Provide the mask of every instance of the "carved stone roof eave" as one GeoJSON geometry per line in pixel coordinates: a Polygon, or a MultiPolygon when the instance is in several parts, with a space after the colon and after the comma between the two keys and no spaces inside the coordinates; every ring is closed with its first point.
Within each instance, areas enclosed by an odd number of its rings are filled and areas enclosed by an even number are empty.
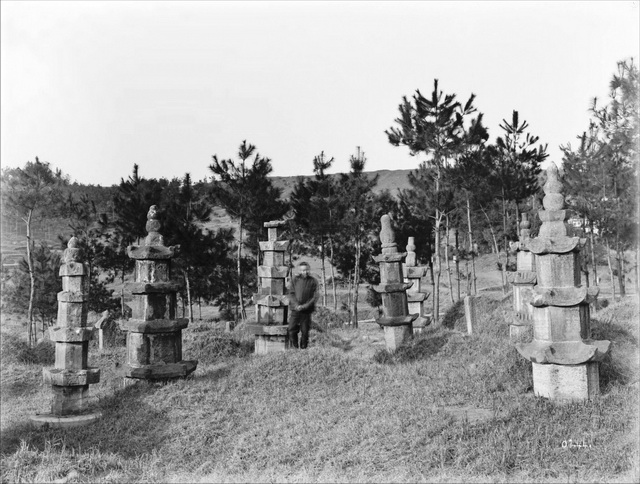
{"type": "Polygon", "coordinates": [[[173,258],[180,247],[179,245],[173,246],[149,245],[142,246],[131,246],[127,247],[127,254],[130,258],[138,260],[160,260],[173,258]]]}
{"type": "Polygon", "coordinates": [[[582,304],[589,304],[595,301],[595,299],[599,292],[599,288],[582,286],[578,287],[552,288],[538,286],[533,287],[533,296],[530,304],[535,307],[553,306],[562,307],[570,307],[582,304]]]}
{"type": "Polygon", "coordinates": [[[535,340],[529,343],[515,345],[518,352],[526,359],[535,363],[542,364],[575,365],[583,364],[589,362],[602,361],[608,352],[610,347],[610,341],[606,340],[594,341],[594,340],[554,342],[535,340]]]}
{"type": "Polygon", "coordinates": [[[540,237],[533,239],[529,242],[528,247],[531,252],[536,255],[551,254],[564,254],[575,250],[579,250],[586,242],[586,238],[572,237],[566,237],[562,236],[560,237],[542,238],[540,237]]]}

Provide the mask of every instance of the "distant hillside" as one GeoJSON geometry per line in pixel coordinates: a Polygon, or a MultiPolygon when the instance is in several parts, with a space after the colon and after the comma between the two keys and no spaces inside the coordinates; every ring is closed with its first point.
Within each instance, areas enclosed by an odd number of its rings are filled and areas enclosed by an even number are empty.
{"type": "MultiPolygon", "coordinates": [[[[411,170],[377,170],[379,171],[365,172],[369,179],[379,174],[378,183],[374,190],[377,193],[381,192],[388,189],[392,195],[396,195],[398,190],[410,188],[407,177],[411,170]]],[[[270,177],[275,187],[283,189],[283,198],[288,198],[293,190],[295,184],[300,176],[292,176],[290,177],[270,177]]],[[[338,177],[340,174],[334,174],[333,177],[338,177]]],[[[309,177],[301,177],[304,178],[311,178],[309,177]]]]}

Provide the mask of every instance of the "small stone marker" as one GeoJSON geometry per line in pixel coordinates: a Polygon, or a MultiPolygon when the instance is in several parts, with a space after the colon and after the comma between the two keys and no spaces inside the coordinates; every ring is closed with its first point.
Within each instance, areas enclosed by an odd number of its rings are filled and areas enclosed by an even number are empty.
{"type": "Polygon", "coordinates": [[[55,368],[51,369],[43,368],[44,382],[52,385],[53,395],[51,403],[51,413],[31,416],[31,421],[37,425],[49,424],[54,427],[71,427],[89,424],[100,418],[102,413],[90,411],[89,385],[100,382],[100,369],[88,367],[88,354],[89,342],[93,334],[93,327],[87,327],[88,299],[88,267],[84,262],[82,253],[76,238],[72,236],[64,253],[59,273],[62,278],[62,291],[58,293],[58,314],[56,326],[50,328],[50,339],[55,342],[55,368]]]}
{"type": "Polygon", "coordinates": [[[287,340],[288,302],[285,282],[290,270],[285,263],[285,253],[289,247],[289,240],[278,240],[278,229],[285,225],[286,221],[271,221],[264,223],[264,227],[268,229],[268,241],[259,242],[263,263],[258,269],[259,289],[255,297],[256,303],[256,324],[247,325],[247,331],[255,336],[255,354],[264,354],[286,350],[287,340]]]}
{"type": "Polygon", "coordinates": [[[182,360],[182,330],[188,326],[188,318],[176,319],[176,294],[182,284],[171,279],[171,260],[179,246],[165,246],[163,237],[159,232],[161,225],[157,218],[156,206],[151,206],[147,216],[148,220],[146,226],[148,233],[143,246],[129,246],[127,250],[129,258],[135,259],[134,282],[126,283],[133,296],[131,319],[119,322],[121,329],[127,332],[127,360],[124,366],[125,385],[141,380],[159,380],[185,377],[196,369],[197,360],[182,360]]]}
{"type": "Polygon", "coordinates": [[[467,328],[468,334],[473,334],[473,329],[476,324],[476,298],[470,295],[464,296],[464,303],[465,317],[467,328]]]}
{"type": "Polygon", "coordinates": [[[95,323],[94,327],[98,330],[99,340],[99,350],[103,351],[104,347],[104,328],[109,318],[109,311],[107,310],[101,314],[101,318],[95,323]]]}
{"type": "Polygon", "coordinates": [[[599,394],[599,363],[609,351],[610,342],[591,340],[589,305],[598,293],[598,289],[581,285],[579,251],[587,240],[569,236],[567,220],[570,215],[563,209],[564,203],[557,167],[552,163],[547,170],[547,181],[544,186],[543,210],[538,212],[542,224],[537,237],[529,241],[528,247],[535,256],[536,284],[533,289],[533,342],[516,344],[516,348],[523,357],[532,362],[534,391],[536,395],[559,401],[588,400],[599,394]]]}
{"type": "Polygon", "coordinates": [[[391,352],[395,351],[413,334],[412,325],[413,321],[417,319],[420,314],[409,314],[408,306],[407,289],[413,284],[404,282],[402,262],[407,253],[398,253],[390,216],[386,214],[381,217],[381,226],[380,239],[382,243],[382,254],[373,259],[380,264],[381,285],[373,286],[374,290],[382,295],[383,318],[377,319],[377,323],[384,327],[386,348],[391,352]]]}

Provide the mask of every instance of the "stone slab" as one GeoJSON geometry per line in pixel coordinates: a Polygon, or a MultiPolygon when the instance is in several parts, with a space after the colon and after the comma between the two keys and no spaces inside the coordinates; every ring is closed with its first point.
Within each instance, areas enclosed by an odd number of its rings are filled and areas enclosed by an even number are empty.
{"type": "Polygon", "coordinates": [[[246,330],[249,334],[253,334],[257,336],[262,335],[270,335],[274,336],[279,335],[287,335],[287,325],[270,325],[272,326],[265,325],[253,324],[249,324],[245,326],[246,330]]]}
{"type": "Polygon", "coordinates": [[[413,321],[417,319],[420,316],[417,314],[412,314],[410,315],[399,316],[391,317],[385,317],[377,319],[376,323],[384,327],[390,327],[411,325],[413,321]]]}
{"type": "Polygon", "coordinates": [[[81,386],[98,383],[100,380],[100,368],[89,368],[82,370],[73,370],[53,368],[43,368],[43,375],[44,383],[47,384],[62,386],[81,386]]]}
{"type": "Polygon", "coordinates": [[[30,416],[31,423],[39,427],[47,425],[54,428],[70,428],[88,425],[95,422],[103,416],[101,412],[88,413],[90,414],[63,416],[58,416],[51,414],[41,414],[30,416]]]}
{"type": "Polygon", "coordinates": [[[155,245],[150,246],[129,246],[127,249],[127,253],[130,258],[135,259],[172,259],[178,246],[169,246],[171,247],[155,245]]]}
{"type": "Polygon", "coordinates": [[[128,378],[147,379],[161,379],[185,377],[196,369],[198,361],[196,360],[186,360],[180,362],[162,365],[147,365],[139,367],[133,367],[127,364],[124,367],[124,376],[128,378]]]}
{"type": "Polygon", "coordinates": [[[285,351],[287,348],[287,337],[280,335],[256,335],[255,342],[255,354],[258,355],[281,352],[285,351]]]}
{"type": "Polygon", "coordinates": [[[582,365],[561,365],[533,363],[533,372],[534,394],[537,396],[560,402],[581,401],[592,399],[599,394],[599,363],[593,362],[582,365]]]}

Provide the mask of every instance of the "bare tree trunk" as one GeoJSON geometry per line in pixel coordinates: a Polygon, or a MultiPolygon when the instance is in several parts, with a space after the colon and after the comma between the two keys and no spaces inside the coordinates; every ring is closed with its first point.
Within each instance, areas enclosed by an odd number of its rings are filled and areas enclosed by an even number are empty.
{"type": "Polygon", "coordinates": [[[185,280],[186,286],[187,297],[188,309],[188,313],[189,323],[193,323],[192,299],[191,297],[190,284],[189,276],[187,271],[183,271],[183,275],[185,280]]]}
{"type": "MultiPolygon", "coordinates": [[[[350,271],[349,275],[348,292],[347,301],[347,305],[349,312],[351,313],[352,307],[352,284],[353,280],[352,277],[353,275],[350,271]]],[[[350,313],[349,321],[350,323],[352,319],[352,315],[350,313]]]]}
{"type": "Polygon", "coordinates": [[[202,304],[200,296],[198,299],[199,316],[199,320],[202,321],[202,304]]]}
{"type": "Polygon", "coordinates": [[[237,264],[238,290],[238,297],[240,309],[240,313],[239,315],[243,322],[247,321],[246,320],[246,313],[244,305],[242,285],[242,277],[241,262],[242,252],[243,234],[242,236],[243,228],[243,223],[242,218],[240,218],[239,227],[239,239],[238,243],[237,264]]]}
{"type": "Polygon", "coordinates": [[[615,279],[614,277],[611,259],[609,242],[607,238],[605,238],[605,239],[607,254],[607,259],[610,275],[611,283],[612,295],[614,302],[616,299],[615,279]]]}
{"type": "Polygon", "coordinates": [[[508,284],[506,276],[507,267],[509,262],[509,252],[507,232],[507,218],[506,201],[504,197],[504,188],[503,191],[503,197],[502,201],[503,213],[503,242],[504,246],[505,260],[504,264],[502,268],[502,280],[503,294],[506,294],[508,289],[508,284]]]}
{"type": "Polygon", "coordinates": [[[327,293],[326,280],[325,257],[325,246],[324,237],[321,237],[321,272],[323,292],[323,306],[326,307],[327,305],[327,293]]]}
{"type": "Polygon", "coordinates": [[[435,328],[440,326],[439,310],[440,306],[439,295],[440,291],[439,288],[441,271],[440,250],[440,231],[442,214],[438,208],[436,208],[435,228],[435,232],[434,236],[435,240],[434,267],[434,279],[433,322],[435,328]]]}
{"type": "Polygon", "coordinates": [[[448,279],[449,291],[450,300],[452,305],[455,303],[453,295],[453,287],[451,275],[451,268],[449,256],[449,244],[450,236],[449,217],[448,214],[445,218],[445,250],[446,270],[448,279]]]}
{"type": "Polygon", "coordinates": [[[334,259],[334,255],[333,242],[331,237],[329,238],[330,248],[330,263],[332,283],[332,287],[334,307],[334,311],[337,311],[337,295],[335,278],[334,259]]]}
{"type": "MultiPolygon", "coordinates": [[[[497,243],[497,239],[488,215],[484,209],[481,209],[487,219],[490,231],[494,245],[494,249],[496,253],[498,265],[502,265],[501,260],[499,248],[497,243]]],[[[503,290],[505,286],[505,279],[504,264],[500,271],[501,279],[503,290]]]]}
{"type": "Polygon", "coordinates": [[[598,281],[597,264],[595,253],[595,242],[594,229],[593,222],[590,221],[590,246],[591,262],[593,270],[594,275],[593,280],[595,286],[599,285],[598,281]]]}
{"type": "Polygon", "coordinates": [[[29,210],[26,221],[27,260],[30,282],[30,292],[27,317],[28,319],[28,343],[30,347],[35,346],[36,332],[35,322],[33,316],[33,307],[35,296],[35,278],[33,265],[31,231],[31,224],[33,211],[29,210]]]}
{"type": "Polygon", "coordinates": [[[356,242],[356,260],[354,274],[354,284],[355,290],[353,302],[353,324],[354,328],[358,329],[358,303],[359,295],[360,273],[359,264],[361,253],[361,241],[358,239],[356,242]]]}
{"type": "Polygon", "coordinates": [[[472,273],[471,277],[473,286],[473,294],[477,294],[476,278],[475,261],[475,254],[473,242],[472,228],[471,224],[470,205],[469,195],[467,193],[466,205],[467,203],[467,220],[468,226],[469,248],[471,256],[471,263],[472,273]]]}
{"type": "Polygon", "coordinates": [[[626,295],[625,278],[625,268],[624,251],[620,247],[619,237],[616,235],[616,255],[618,274],[618,280],[619,284],[620,296],[623,297],[626,295]]]}

